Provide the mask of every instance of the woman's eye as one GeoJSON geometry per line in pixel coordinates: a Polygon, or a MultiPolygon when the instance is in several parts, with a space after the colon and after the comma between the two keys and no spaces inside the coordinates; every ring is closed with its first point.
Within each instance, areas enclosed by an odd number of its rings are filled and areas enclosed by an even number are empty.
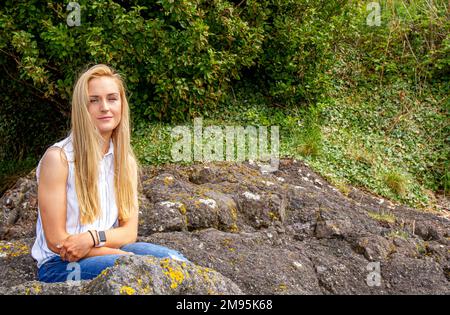
{"type": "Polygon", "coordinates": [[[118,99],[116,98],[111,98],[108,100],[112,101],[116,101],[118,99]]]}
{"type": "Polygon", "coordinates": [[[95,103],[98,102],[98,99],[91,99],[90,101],[91,103],[95,103]]]}

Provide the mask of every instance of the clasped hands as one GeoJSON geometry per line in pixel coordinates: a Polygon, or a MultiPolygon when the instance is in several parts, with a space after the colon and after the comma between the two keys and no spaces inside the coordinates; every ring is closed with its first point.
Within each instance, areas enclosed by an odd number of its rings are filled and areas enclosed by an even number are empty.
{"type": "Polygon", "coordinates": [[[81,234],[70,235],[59,244],[55,246],[59,251],[59,255],[63,261],[75,262],[87,256],[91,257],[92,256],[96,256],[108,254],[114,254],[133,255],[133,253],[128,252],[115,248],[95,248],[92,237],[90,236],[89,232],[79,233],[81,234]],[[88,254],[93,250],[99,251],[97,254],[93,253],[90,255],[88,254]],[[104,253],[100,253],[101,250],[104,253]]]}

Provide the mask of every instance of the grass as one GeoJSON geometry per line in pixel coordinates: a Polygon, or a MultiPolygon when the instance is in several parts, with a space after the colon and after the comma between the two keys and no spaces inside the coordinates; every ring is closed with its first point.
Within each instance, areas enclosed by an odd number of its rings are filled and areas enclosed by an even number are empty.
{"type": "Polygon", "coordinates": [[[409,238],[409,234],[407,232],[400,230],[395,230],[397,231],[392,231],[386,236],[389,237],[393,237],[391,238],[398,237],[407,240],[409,238]]]}
{"type": "Polygon", "coordinates": [[[319,126],[311,126],[306,129],[302,133],[298,140],[299,144],[294,148],[295,152],[303,156],[317,157],[320,154],[322,142],[322,134],[319,126]]]}
{"type": "Polygon", "coordinates": [[[380,222],[384,222],[392,224],[394,224],[396,219],[394,214],[390,213],[384,213],[372,212],[368,212],[369,217],[370,217],[375,220],[380,222]]]}
{"type": "Polygon", "coordinates": [[[396,171],[390,171],[385,174],[383,178],[386,185],[395,193],[401,196],[404,196],[406,191],[407,185],[407,181],[406,177],[402,174],[396,171]]]}
{"type": "Polygon", "coordinates": [[[328,179],[332,185],[336,187],[342,194],[347,195],[350,193],[351,189],[351,188],[348,183],[347,184],[344,180],[332,177],[331,178],[328,174],[328,179]]]}
{"type": "Polygon", "coordinates": [[[0,196],[8,189],[12,187],[19,178],[28,174],[37,164],[37,160],[33,158],[29,157],[19,161],[12,161],[4,160],[0,161],[0,196]]]}
{"type": "Polygon", "coordinates": [[[353,139],[353,140],[346,148],[346,157],[359,163],[367,164],[365,165],[371,166],[375,164],[376,162],[376,156],[366,148],[365,144],[360,141],[357,139],[353,139]]]}
{"type": "Polygon", "coordinates": [[[171,154],[170,149],[172,144],[169,125],[167,125],[160,123],[155,123],[141,126],[133,132],[131,143],[141,164],[154,164],[158,165],[171,162],[171,154]]]}
{"type": "MultiPolygon", "coordinates": [[[[364,86],[357,89],[340,91],[310,109],[298,105],[287,108],[271,106],[259,93],[249,90],[236,91],[236,99],[221,107],[221,111],[203,117],[203,127],[210,125],[224,126],[229,125],[259,125],[270,126],[276,125],[280,127],[280,156],[299,159],[308,163],[312,169],[320,174],[336,186],[342,193],[347,194],[350,190],[350,185],[364,188],[380,196],[418,208],[429,210],[437,208],[431,192],[442,189],[442,181],[438,174],[446,173],[441,169],[437,171],[448,154],[445,129],[446,125],[445,112],[438,110],[445,99],[445,93],[424,90],[419,94],[415,94],[402,84],[384,86],[375,93],[370,94],[364,86]],[[402,91],[409,96],[402,99],[407,103],[402,105],[397,96],[402,91]],[[405,112],[405,108],[409,108],[409,114],[398,118],[405,112]]],[[[133,133],[133,145],[142,164],[160,164],[172,162],[170,150],[171,146],[170,125],[158,124],[140,125],[133,133]]],[[[191,120],[187,125],[193,125],[191,120]]]]}

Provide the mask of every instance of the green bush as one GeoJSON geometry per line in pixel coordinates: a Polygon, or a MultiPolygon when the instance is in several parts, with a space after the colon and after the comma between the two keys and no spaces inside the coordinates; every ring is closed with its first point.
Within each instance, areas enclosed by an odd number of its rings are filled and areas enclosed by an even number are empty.
{"type": "Polygon", "coordinates": [[[450,30],[448,1],[444,0],[429,1],[425,0],[399,1],[380,0],[381,12],[381,26],[367,26],[367,2],[359,1],[352,1],[345,13],[348,17],[341,30],[350,30],[342,33],[334,66],[331,75],[334,86],[339,88],[332,92],[332,97],[340,99],[342,103],[337,107],[340,114],[346,113],[342,119],[366,134],[381,134],[391,146],[398,143],[398,148],[402,148],[399,158],[403,159],[404,166],[426,187],[435,191],[440,190],[448,192],[449,184],[449,145],[448,103],[450,72],[450,30]]]}
{"type": "Polygon", "coordinates": [[[11,54],[1,56],[5,61],[12,56],[16,58],[21,78],[40,88],[46,98],[67,102],[77,73],[88,65],[95,63],[106,63],[112,65],[126,77],[129,89],[132,93],[131,102],[138,116],[153,119],[182,118],[188,110],[215,104],[224,92],[229,80],[236,77],[241,67],[251,64],[260,51],[261,29],[251,27],[237,15],[233,14],[233,6],[225,1],[172,1],[168,0],[154,1],[152,6],[129,5],[125,6],[111,0],[107,1],[79,1],[81,8],[81,26],[68,27],[65,18],[67,14],[65,5],[50,3],[44,5],[39,1],[8,1],[1,13],[0,25],[2,32],[1,48],[11,54]]]}
{"type": "Polygon", "coordinates": [[[330,86],[330,79],[328,71],[334,60],[333,56],[335,47],[345,31],[341,28],[345,21],[345,12],[349,9],[347,0],[331,1],[303,0],[305,1],[291,0],[281,1],[271,0],[255,1],[247,1],[245,13],[249,21],[254,21],[255,25],[262,24],[265,31],[265,39],[263,43],[263,53],[258,63],[251,74],[250,79],[258,83],[258,86],[265,90],[273,102],[282,104],[313,103],[320,99],[330,86]]]}
{"type": "Polygon", "coordinates": [[[431,1],[423,0],[401,1],[380,0],[375,2],[380,4],[381,26],[368,25],[366,19],[370,11],[366,11],[368,2],[354,0],[347,8],[345,14],[347,18],[342,25],[342,30],[346,30],[340,38],[338,63],[345,66],[340,68],[346,71],[339,73],[334,73],[333,77],[349,84],[363,83],[369,85],[376,83],[382,84],[402,81],[407,82],[419,91],[424,84],[433,83],[448,82],[450,78],[450,29],[448,5],[448,0],[437,0],[431,1]]]}
{"type": "Polygon", "coordinates": [[[284,103],[293,103],[299,101],[312,101],[323,92],[327,78],[325,70],[332,43],[330,39],[334,16],[340,12],[338,2],[333,5],[310,0],[294,1],[267,0],[263,1],[187,0],[180,1],[164,0],[153,1],[83,0],[78,1],[81,7],[81,25],[71,27],[66,24],[68,13],[65,4],[34,0],[24,1],[7,0],[0,8],[0,62],[8,75],[2,75],[2,110],[0,108],[3,155],[12,158],[22,149],[25,156],[32,152],[28,148],[34,144],[18,131],[24,122],[38,133],[44,143],[62,134],[58,128],[67,130],[71,91],[79,72],[96,63],[106,63],[116,68],[126,79],[134,123],[141,125],[148,121],[179,122],[197,115],[203,115],[214,111],[240,79],[254,80],[265,96],[284,103]],[[13,146],[14,139],[3,134],[16,135],[23,147],[18,149],[13,146]],[[18,99],[23,104],[11,111],[18,99]],[[53,118],[59,118],[56,125],[53,118]]]}

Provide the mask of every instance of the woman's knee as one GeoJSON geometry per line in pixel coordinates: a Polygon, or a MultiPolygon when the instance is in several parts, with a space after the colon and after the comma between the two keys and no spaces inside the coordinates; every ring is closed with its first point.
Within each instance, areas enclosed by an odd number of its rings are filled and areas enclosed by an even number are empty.
{"type": "Polygon", "coordinates": [[[190,261],[185,257],[184,256],[184,255],[177,251],[172,251],[174,252],[170,252],[168,256],[173,259],[176,260],[187,262],[190,261]]]}
{"type": "Polygon", "coordinates": [[[105,255],[101,256],[96,256],[83,259],[76,263],[73,263],[73,266],[71,266],[71,276],[69,280],[87,280],[92,279],[96,277],[104,270],[115,265],[117,259],[124,255],[105,255]]]}
{"type": "Polygon", "coordinates": [[[122,247],[121,250],[132,252],[137,255],[148,255],[153,256],[159,258],[164,258],[168,257],[177,260],[188,261],[181,253],[173,249],[168,248],[164,246],[143,242],[138,242],[136,243],[128,244],[122,247]]]}

